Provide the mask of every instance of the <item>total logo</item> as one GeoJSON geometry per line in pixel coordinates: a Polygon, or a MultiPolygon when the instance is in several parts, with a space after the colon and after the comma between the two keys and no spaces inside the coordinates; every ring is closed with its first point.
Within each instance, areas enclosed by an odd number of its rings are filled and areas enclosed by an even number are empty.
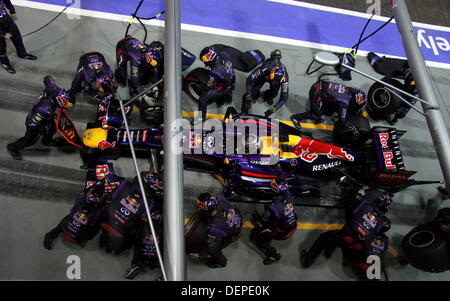
{"type": "Polygon", "coordinates": [[[445,38],[441,37],[434,37],[430,35],[428,35],[426,31],[424,29],[420,29],[418,30],[417,31],[417,39],[420,47],[424,46],[428,49],[432,49],[434,54],[438,57],[440,55],[440,51],[444,51],[446,52],[450,51],[450,45],[449,41],[445,38]]]}

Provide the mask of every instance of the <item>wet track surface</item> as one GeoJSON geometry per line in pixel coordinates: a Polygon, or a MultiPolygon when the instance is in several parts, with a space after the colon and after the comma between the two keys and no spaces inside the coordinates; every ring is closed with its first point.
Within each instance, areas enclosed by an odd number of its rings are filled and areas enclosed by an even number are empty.
{"type": "MultiPolygon", "coordinates": [[[[42,245],[43,235],[65,216],[82,188],[85,172],[79,168],[81,161],[76,150],[45,147],[38,143],[24,152],[24,161],[14,161],[6,151],[6,144],[22,136],[25,130],[24,121],[42,87],[42,78],[48,74],[53,75],[61,86],[69,87],[81,52],[97,50],[104,53],[109,63],[115,65],[114,47],[125,31],[126,23],[83,17],[79,20],[68,20],[63,16],[45,30],[24,39],[29,51],[40,58],[36,63],[17,59],[11,44],[8,48],[8,55],[18,72],[14,76],[0,70],[0,196],[2,209],[0,215],[0,279],[65,280],[66,256],[73,254],[79,255],[82,261],[82,280],[120,280],[131,260],[132,252],[128,251],[118,256],[108,255],[98,249],[98,237],[90,242],[84,249],[67,244],[59,240],[52,251],[45,250],[42,245]]],[[[262,256],[249,241],[247,228],[242,238],[224,251],[229,261],[226,269],[212,270],[202,265],[194,258],[188,259],[188,280],[353,280],[353,275],[348,268],[342,269],[342,256],[338,251],[329,259],[320,256],[316,264],[307,271],[298,267],[298,250],[309,246],[321,232],[317,230],[299,230],[291,240],[273,243],[284,256],[279,262],[271,266],[262,265],[262,256]]],[[[307,78],[305,71],[315,50],[301,47],[187,31],[183,31],[182,46],[197,55],[205,45],[223,43],[243,50],[258,49],[268,55],[272,49],[279,48],[283,53],[283,62],[288,68],[291,81],[289,102],[277,114],[280,119],[287,120],[292,114],[304,111],[307,107],[307,92],[316,79],[315,75],[307,78]]],[[[407,169],[419,171],[415,178],[419,180],[441,180],[441,173],[425,120],[413,110],[397,127],[408,132],[400,141],[407,169]]],[[[394,248],[398,249],[400,240],[413,226],[430,219],[441,204],[440,200],[432,198],[436,195],[436,185],[414,187],[396,195],[396,208],[388,215],[395,223],[389,234],[394,248]]],[[[221,184],[209,175],[185,171],[185,186],[186,218],[194,211],[192,203],[195,196],[207,190],[221,192],[221,184]]],[[[401,267],[393,255],[389,253],[386,262],[392,280],[415,280],[450,279],[449,273],[429,274],[407,267],[401,267]]],[[[336,224],[342,223],[342,212],[337,209],[299,207],[299,223],[336,224]]],[[[55,15],[45,11],[17,7],[21,32],[30,32],[55,15]]],[[[95,106],[87,96],[80,96],[76,105],[69,113],[81,133],[86,124],[95,117],[95,106]]],[[[449,70],[431,68],[432,73],[444,98],[450,97],[449,70]]],[[[114,163],[118,175],[133,178],[134,172],[129,158],[119,158],[114,163]]],[[[239,108],[246,74],[238,71],[234,102],[239,108]]],[[[351,84],[367,91],[371,83],[355,75],[351,84]]],[[[374,74],[365,57],[358,57],[357,68],[374,74]]],[[[163,40],[161,28],[149,26],[151,33],[150,39],[163,40]]],[[[238,204],[246,220],[257,206],[238,204]]],[[[190,111],[196,108],[194,103],[183,93],[183,110],[190,111]]],[[[152,280],[158,275],[157,270],[140,275],[139,280],[152,280]]],[[[253,112],[260,114],[269,108],[261,102],[253,106],[253,112]]],[[[329,139],[329,131],[310,130],[314,136],[329,139]]],[[[136,111],[132,116],[131,127],[140,126],[139,115],[136,111]]],[[[225,108],[213,105],[208,108],[210,113],[224,113],[225,108]]],[[[449,121],[449,103],[442,103],[445,121],[449,121]]],[[[149,168],[148,160],[140,159],[141,169],[149,168]]],[[[120,89],[121,96],[127,99],[127,89],[120,89]]],[[[189,70],[202,65],[197,61],[189,70]]],[[[331,120],[326,119],[326,124],[332,124],[331,120]]]]}

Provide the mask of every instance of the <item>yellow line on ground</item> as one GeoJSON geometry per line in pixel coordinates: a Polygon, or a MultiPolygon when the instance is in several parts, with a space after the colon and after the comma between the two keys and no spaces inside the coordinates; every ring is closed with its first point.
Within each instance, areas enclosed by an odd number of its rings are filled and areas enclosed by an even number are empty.
{"type": "MultiPolygon", "coordinates": [[[[333,131],[334,127],[334,125],[319,124],[307,123],[301,123],[302,128],[314,129],[318,129],[322,130],[333,131]]],[[[215,114],[209,113],[205,116],[209,119],[216,119],[223,120],[225,115],[221,114],[215,114]]],[[[196,117],[196,116],[195,112],[186,111],[182,111],[182,116],[185,117],[196,117]]],[[[293,127],[294,126],[292,121],[282,120],[278,120],[281,122],[288,125],[293,127]]],[[[133,107],[133,112],[139,112],[140,108],[136,106],[133,107]]]]}
{"type": "MultiPolygon", "coordinates": [[[[297,229],[300,230],[337,230],[342,228],[344,224],[329,224],[309,223],[297,223],[297,229]]],[[[249,229],[254,228],[253,224],[249,221],[244,221],[243,227],[249,229]]],[[[184,221],[186,225],[189,219],[185,217],[184,221]]]]}
{"type": "MultiPolygon", "coordinates": [[[[322,231],[338,230],[342,228],[344,224],[330,224],[308,223],[297,223],[297,229],[300,230],[324,230],[322,231]]],[[[395,257],[398,257],[398,251],[391,246],[389,246],[388,251],[389,253],[395,257]]],[[[247,229],[249,229],[254,228],[253,224],[249,221],[244,221],[243,227],[247,229]]],[[[186,225],[189,219],[185,218],[184,222],[185,222],[186,225]]]]}
{"type": "MultiPolygon", "coordinates": [[[[302,128],[318,129],[331,131],[334,129],[334,125],[317,124],[309,123],[301,123],[302,128]]],[[[225,118],[223,114],[212,114],[210,113],[206,115],[207,118],[212,119],[217,119],[221,120],[225,118]]],[[[183,117],[196,117],[196,116],[195,112],[183,111],[182,114],[183,117]]],[[[282,122],[290,126],[294,126],[293,122],[285,120],[280,120],[280,122],[282,122]]]]}
{"type": "Polygon", "coordinates": [[[394,257],[398,257],[398,251],[391,246],[389,246],[388,251],[388,252],[394,256],[394,257]]]}

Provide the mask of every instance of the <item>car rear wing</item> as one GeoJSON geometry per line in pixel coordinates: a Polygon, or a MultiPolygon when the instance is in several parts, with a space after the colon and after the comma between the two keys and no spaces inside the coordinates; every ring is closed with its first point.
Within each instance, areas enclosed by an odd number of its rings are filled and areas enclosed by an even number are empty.
{"type": "Polygon", "coordinates": [[[399,134],[395,128],[376,127],[371,130],[370,135],[372,139],[373,146],[376,154],[376,158],[377,168],[379,172],[393,172],[405,170],[405,165],[402,153],[400,147],[399,138],[399,134]]]}
{"type": "Polygon", "coordinates": [[[369,148],[367,150],[367,156],[370,167],[370,178],[369,182],[371,186],[382,187],[391,191],[398,191],[400,187],[416,185],[414,181],[408,179],[416,173],[416,171],[410,171],[406,170],[405,164],[400,145],[399,138],[405,134],[405,131],[398,131],[397,129],[389,127],[373,127],[369,133],[369,138],[371,141],[369,148]]]}

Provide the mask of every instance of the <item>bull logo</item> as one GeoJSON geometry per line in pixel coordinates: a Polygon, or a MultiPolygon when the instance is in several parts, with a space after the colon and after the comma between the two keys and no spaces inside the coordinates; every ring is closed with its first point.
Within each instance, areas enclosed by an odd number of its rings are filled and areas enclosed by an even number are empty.
{"type": "Polygon", "coordinates": [[[343,148],[335,146],[334,145],[319,141],[302,137],[297,145],[294,146],[292,152],[303,160],[309,163],[313,162],[321,155],[326,155],[330,159],[338,159],[354,162],[354,157],[346,152],[343,148]]]}

